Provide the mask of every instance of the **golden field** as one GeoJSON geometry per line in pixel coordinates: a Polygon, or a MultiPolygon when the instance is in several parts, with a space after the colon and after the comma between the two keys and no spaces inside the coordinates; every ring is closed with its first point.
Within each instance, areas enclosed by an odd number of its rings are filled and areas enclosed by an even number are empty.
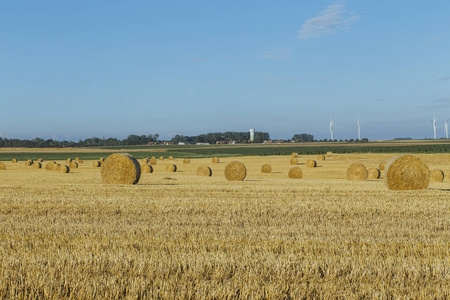
{"type": "Polygon", "coordinates": [[[0,299],[44,298],[63,299],[232,299],[450,299],[450,154],[417,155],[432,169],[439,168],[446,172],[444,182],[431,182],[427,190],[415,191],[389,191],[382,180],[350,181],[345,179],[347,166],[356,162],[377,168],[380,161],[392,158],[394,154],[336,154],[321,162],[314,156],[299,156],[299,165],[303,171],[303,179],[288,179],[290,156],[220,158],[220,164],[213,164],[210,159],[191,159],[189,164],[183,164],[183,159],[158,161],[152,174],[142,174],[138,185],[106,185],[101,183],[100,170],[87,161],[66,174],[45,170],[45,160],[41,170],[25,166],[23,160],[16,164],[5,162],[6,170],[0,170],[0,299]],[[241,182],[227,182],[223,173],[226,163],[234,160],[242,161],[247,167],[247,178],[241,182]],[[213,171],[212,177],[196,177],[197,167],[208,165],[213,171]],[[174,162],[179,170],[174,173],[165,172],[165,165],[174,162]],[[307,168],[304,163],[311,158],[317,160],[318,168],[307,168]],[[260,173],[262,164],[272,165],[272,173],[260,173]]]}

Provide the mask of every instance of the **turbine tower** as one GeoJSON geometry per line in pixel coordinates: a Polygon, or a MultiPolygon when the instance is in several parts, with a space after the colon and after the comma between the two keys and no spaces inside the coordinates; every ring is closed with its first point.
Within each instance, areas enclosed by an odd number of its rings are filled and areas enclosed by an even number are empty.
{"type": "Polygon", "coordinates": [[[357,124],[358,136],[358,140],[361,140],[360,130],[360,126],[359,115],[357,119],[357,124]]]}
{"type": "Polygon", "coordinates": [[[445,125],[444,130],[445,134],[445,138],[448,139],[448,120],[446,120],[444,121],[445,125]]]}
{"type": "Polygon", "coordinates": [[[333,131],[333,127],[334,121],[333,123],[332,118],[330,115],[330,132],[331,138],[329,139],[334,140],[333,131]]]}
{"type": "Polygon", "coordinates": [[[432,119],[433,124],[434,134],[434,139],[436,139],[436,124],[437,120],[435,116],[435,113],[433,116],[433,121],[432,119]]]}

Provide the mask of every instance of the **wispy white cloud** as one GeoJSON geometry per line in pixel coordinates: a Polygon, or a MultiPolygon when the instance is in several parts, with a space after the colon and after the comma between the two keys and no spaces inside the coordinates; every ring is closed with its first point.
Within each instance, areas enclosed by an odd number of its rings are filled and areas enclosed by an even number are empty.
{"type": "Polygon", "coordinates": [[[450,75],[449,77],[445,77],[437,79],[432,81],[434,84],[434,82],[438,82],[443,81],[450,80],[450,75]]]}
{"type": "Polygon", "coordinates": [[[343,30],[347,28],[359,18],[359,17],[350,12],[346,9],[345,5],[341,4],[335,4],[329,6],[315,17],[307,20],[299,31],[298,34],[298,39],[320,38],[321,37],[336,34],[343,30]]]}
{"type": "Polygon", "coordinates": [[[264,53],[261,57],[261,58],[268,59],[273,59],[289,61],[291,60],[292,49],[288,48],[278,48],[271,51],[264,52],[264,53]]]}

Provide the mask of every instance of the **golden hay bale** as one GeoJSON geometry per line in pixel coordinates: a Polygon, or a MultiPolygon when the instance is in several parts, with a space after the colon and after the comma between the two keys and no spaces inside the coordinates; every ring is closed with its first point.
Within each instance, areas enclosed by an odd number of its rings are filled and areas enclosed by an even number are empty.
{"type": "Polygon", "coordinates": [[[224,171],[225,177],[228,181],[242,181],[246,178],[247,170],[244,164],[238,161],[233,161],[229,163],[226,166],[224,171]]]}
{"type": "Polygon", "coordinates": [[[173,160],[173,156],[169,156],[168,160],[169,158],[169,160],[173,160]]]}
{"type": "Polygon", "coordinates": [[[0,170],[6,170],[6,165],[4,163],[0,162],[0,170]]]}
{"type": "Polygon", "coordinates": [[[187,159],[183,159],[183,164],[189,164],[190,163],[190,159],[186,158],[187,159]]]}
{"type": "Polygon", "coordinates": [[[69,166],[71,169],[78,168],[78,163],[79,162],[73,161],[69,164],[69,166]]]}
{"type": "Polygon", "coordinates": [[[381,171],[379,169],[375,168],[370,168],[366,171],[368,171],[368,179],[379,179],[381,175],[381,171]]]}
{"type": "Polygon", "coordinates": [[[16,159],[12,159],[12,163],[17,163],[19,161],[16,159]]]}
{"type": "Polygon", "coordinates": [[[33,164],[33,168],[40,169],[42,166],[41,162],[34,162],[33,164]]]}
{"type": "Polygon", "coordinates": [[[173,164],[167,164],[166,167],[166,171],[169,172],[176,172],[177,170],[177,166],[173,164]]]}
{"type": "Polygon", "coordinates": [[[93,161],[92,165],[94,166],[92,167],[101,167],[102,163],[101,161],[97,160],[98,161],[93,161]]]}
{"type": "Polygon", "coordinates": [[[41,162],[41,164],[44,160],[41,158],[40,158],[36,160],[38,161],[36,162],[41,162]]]}
{"type": "Polygon", "coordinates": [[[430,170],[430,180],[436,182],[442,182],[444,179],[444,172],[442,170],[438,169],[432,169],[434,170],[430,170]]]}
{"type": "Polygon", "coordinates": [[[407,154],[395,157],[386,165],[385,178],[385,183],[390,190],[414,190],[425,189],[428,187],[430,179],[430,173],[426,164],[419,158],[413,155],[407,154]]]}
{"type": "Polygon", "coordinates": [[[298,159],[296,158],[291,158],[290,160],[290,164],[293,165],[298,165],[298,159]]]}
{"type": "Polygon", "coordinates": [[[152,157],[150,160],[150,165],[156,165],[157,163],[157,162],[156,158],[152,157]]]}
{"type": "Polygon", "coordinates": [[[159,160],[164,160],[164,158],[165,157],[161,156],[160,155],[159,160]]]}
{"type": "Polygon", "coordinates": [[[60,166],[62,166],[58,163],[54,163],[52,167],[52,170],[57,171],[58,171],[60,166]]]}
{"type": "Polygon", "coordinates": [[[46,166],[46,170],[53,170],[53,165],[56,163],[54,162],[49,162],[46,166]]]}
{"type": "Polygon", "coordinates": [[[213,157],[212,159],[212,163],[219,163],[219,161],[220,161],[218,157],[213,157]]]}
{"type": "Polygon", "coordinates": [[[300,167],[293,167],[289,170],[288,175],[289,178],[297,179],[301,179],[303,177],[303,173],[300,167]]]}
{"type": "Polygon", "coordinates": [[[61,173],[69,173],[70,169],[69,166],[65,165],[60,165],[58,168],[58,172],[61,173]]]}
{"type": "Polygon", "coordinates": [[[138,162],[135,158],[128,154],[124,153],[116,153],[108,156],[104,162],[101,167],[101,178],[103,183],[112,184],[134,184],[138,183],[141,174],[141,170],[140,166],[138,162]]]}
{"type": "Polygon", "coordinates": [[[209,167],[205,166],[200,166],[197,171],[197,175],[200,176],[210,176],[212,175],[212,171],[209,167]]]}
{"type": "Polygon", "coordinates": [[[142,165],[147,164],[149,163],[150,159],[146,158],[143,158],[141,161],[141,163],[142,165]]]}
{"type": "Polygon", "coordinates": [[[326,156],[331,156],[334,154],[330,151],[329,150],[326,154],[326,156]]]}
{"type": "Polygon", "coordinates": [[[70,164],[72,162],[72,158],[67,158],[66,161],[67,164],[70,164]]]}
{"type": "Polygon", "coordinates": [[[351,165],[350,165],[348,169],[347,170],[347,179],[350,180],[367,180],[368,176],[368,172],[366,168],[363,164],[359,163],[355,163],[351,165]]]}
{"type": "Polygon", "coordinates": [[[80,164],[84,163],[84,160],[77,157],[75,160],[78,164],[80,164]]]}
{"type": "Polygon", "coordinates": [[[144,173],[153,173],[153,168],[152,166],[148,164],[145,164],[141,166],[141,172],[144,173]]]}
{"type": "Polygon", "coordinates": [[[298,158],[298,153],[291,153],[291,157],[294,158],[298,158]]]}
{"type": "Polygon", "coordinates": [[[385,170],[385,169],[387,162],[385,161],[381,161],[379,164],[379,170],[385,170]]]}
{"type": "Polygon", "coordinates": [[[261,168],[261,172],[264,173],[270,173],[272,172],[272,168],[270,164],[264,164],[261,168]]]}
{"type": "Polygon", "coordinates": [[[27,159],[29,160],[25,161],[25,165],[27,166],[31,166],[33,164],[33,160],[27,159]]]}
{"type": "Polygon", "coordinates": [[[318,155],[317,159],[320,160],[325,160],[325,155],[321,154],[319,155],[318,155]]]}
{"type": "Polygon", "coordinates": [[[307,159],[306,166],[309,168],[313,168],[317,166],[317,162],[315,160],[309,159],[308,161],[307,159]]]}
{"type": "Polygon", "coordinates": [[[152,156],[151,159],[156,159],[156,157],[154,156],[152,156]]]}
{"type": "Polygon", "coordinates": [[[103,162],[105,161],[105,158],[104,157],[100,157],[98,160],[98,161],[103,162]]]}

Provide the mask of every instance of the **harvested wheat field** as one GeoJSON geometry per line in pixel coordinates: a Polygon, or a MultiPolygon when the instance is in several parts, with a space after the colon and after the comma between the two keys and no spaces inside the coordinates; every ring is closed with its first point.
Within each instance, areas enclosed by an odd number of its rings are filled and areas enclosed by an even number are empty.
{"type": "Polygon", "coordinates": [[[236,157],[221,157],[219,164],[211,164],[211,158],[190,159],[190,164],[183,164],[181,159],[173,158],[178,170],[167,177],[166,164],[154,164],[152,173],[143,173],[136,185],[102,184],[100,170],[89,163],[63,174],[5,161],[6,169],[0,173],[0,299],[22,298],[131,299],[211,299],[238,298],[261,299],[355,299],[360,298],[399,299],[444,299],[450,296],[450,154],[418,155],[430,170],[438,168],[446,174],[443,182],[430,182],[427,190],[391,191],[385,186],[383,170],[380,180],[348,181],[345,170],[353,163],[362,163],[368,168],[378,168],[380,161],[388,161],[397,154],[334,154],[313,168],[307,168],[305,162],[318,156],[301,155],[297,164],[303,171],[303,179],[293,180],[288,178],[290,156],[236,157]],[[248,171],[244,181],[226,181],[224,174],[225,165],[236,160],[242,162],[248,171]],[[212,176],[197,176],[197,170],[202,164],[211,167],[212,176]],[[271,164],[271,173],[261,173],[262,164],[271,164]]]}

